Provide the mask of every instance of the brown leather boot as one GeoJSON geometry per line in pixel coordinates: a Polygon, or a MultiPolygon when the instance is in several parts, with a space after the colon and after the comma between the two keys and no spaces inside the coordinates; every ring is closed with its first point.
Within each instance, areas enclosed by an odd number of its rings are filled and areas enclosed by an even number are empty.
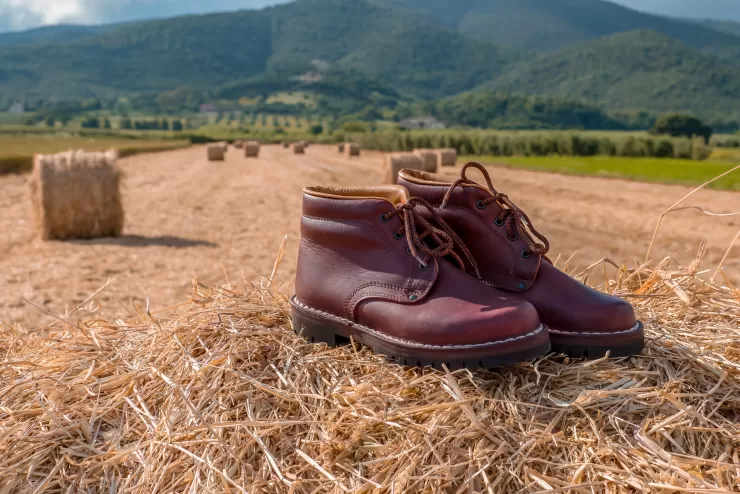
{"type": "MultiPolygon", "coordinates": [[[[453,238],[448,231],[434,226],[416,212],[415,207],[425,208],[424,201],[409,198],[406,188],[394,185],[372,188],[335,188],[313,187],[305,189],[295,296],[292,300],[294,330],[312,341],[324,342],[332,346],[353,339],[406,365],[447,365],[452,368],[496,367],[535,358],[549,352],[550,344],[547,329],[541,324],[535,308],[529,303],[506,296],[465,273],[465,264],[454,252],[453,238]],[[442,258],[450,254],[458,266],[442,258]]],[[[431,206],[427,205],[430,216],[435,216],[431,206]]]]}
{"type": "Polygon", "coordinates": [[[625,300],[596,291],[570,277],[553,266],[546,256],[549,246],[548,240],[535,229],[526,214],[505,195],[496,191],[485,168],[478,163],[470,163],[462,169],[461,179],[454,182],[443,176],[412,170],[401,170],[398,183],[408,188],[410,193],[431,203],[447,225],[458,234],[477,262],[483,280],[493,287],[510,292],[513,297],[530,302],[536,307],[541,319],[549,328],[553,351],[577,357],[599,358],[609,352],[612,357],[639,353],[644,347],[643,325],[636,320],[632,306],[625,300]],[[466,173],[472,166],[482,172],[487,182],[487,188],[467,178],[466,173]]]}

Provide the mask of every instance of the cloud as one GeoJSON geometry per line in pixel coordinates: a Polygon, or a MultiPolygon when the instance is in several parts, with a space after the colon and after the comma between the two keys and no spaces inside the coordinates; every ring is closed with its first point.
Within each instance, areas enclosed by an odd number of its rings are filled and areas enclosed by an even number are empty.
{"type": "Polygon", "coordinates": [[[10,29],[17,29],[34,26],[72,22],[77,23],[85,23],[98,22],[102,20],[100,16],[102,3],[108,3],[92,0],[0,0],[0,18],[10,29]]]}
{"type": "Polygon", "coordinates": [[[25,29],[38,26],[64,23],[85,24],[120,22],[139,19],[174,16],[182,14],[257,8],[284,2],[289,0],[112,0],[0,0],[0,31],[25,29]]]}

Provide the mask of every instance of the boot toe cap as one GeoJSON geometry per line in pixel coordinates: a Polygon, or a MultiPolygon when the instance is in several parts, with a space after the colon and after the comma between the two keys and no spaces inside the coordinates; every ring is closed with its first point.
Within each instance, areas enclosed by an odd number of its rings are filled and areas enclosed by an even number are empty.
{"type": "Polygon", "coordinates": [[[637,323],[634,309],[630,303],[625,300],[615,297],[609,297],[609,300],[592,307],[581,313],[577,326],[579,329],[602,333],[610,333],[623,331],[634,327],[637,323]]]}

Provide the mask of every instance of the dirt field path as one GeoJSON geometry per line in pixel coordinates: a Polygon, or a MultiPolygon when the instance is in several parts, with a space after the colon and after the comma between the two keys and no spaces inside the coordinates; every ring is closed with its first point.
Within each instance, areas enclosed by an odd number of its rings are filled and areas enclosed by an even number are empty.
{"type": "MultiPolygon", "coordinates": [[[[203,147],[130,158],[120,161],[127,175],[125,183],[126,236],[119,239],[73,242],[41,242],[35,239],[24,176],[0,176],[0,321],[34,326],[55,320],[48,314],[61,315],[83,302],[110,279],[109,283],[77,317],[91,315],[84,310],[96,309],[99,314],[121,316],[145,306],[147,297],[153,311],[187,300],[192,278],[219,284],[242,277],[254,282],[269,276],[282,239],[288,234],[287,250],[277,276],[287,294],[292,290],[297,252],[302,188],[306,185],[378,184],[382,177],[380,153],[364,153],[361,159],[348,160],[337,154],[333,147],[312,146],[304,156],[296,156],[277,146],[265,146],[259,160],[247,160],[236,149],[229,152],[225,163],[207,163],[203,147]]],[[[583,178],[492,168],[493,183],[528,212],[538,228],[550,238],[554,256],[577,253],[576,260],[582,267],[605,256],[629,264],[644,256],[659,214],[688,191],[686,187],[646,184],[596,178],[583,178]]],[[[690,261],[702,240],[708,243],[705,268],[716,265],[740,227],[740,217],[714,218],[687,210],[665,220],[654,258],[680,253],[690,261]]],[[[717,212],[740,211],[740,193],[701,191],[689,202],[717,212]]],[[[727,263],[727,270],[734,279],[740,278],[740,246],[735,246],[727,263]]]]}

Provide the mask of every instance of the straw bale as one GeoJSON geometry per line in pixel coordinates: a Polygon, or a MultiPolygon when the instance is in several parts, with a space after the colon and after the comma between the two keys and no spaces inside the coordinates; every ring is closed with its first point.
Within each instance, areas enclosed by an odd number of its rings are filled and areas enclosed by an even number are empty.
{"type": "Polygon", "coordinates": [[[209,145],[207,149],[207,155],[209,161],[225,161],[225,153],[222,145],[218,144],[213,145],[209,145]]]}
{"type": "Polygon", "coordinates": [[[283,141],[282,144],[283,148],[287,149],[290,148],[290,143],[287,141],[283,141]]]}
{"type": "Polygon", "coordinates": [[[360,156],[361,148],[359,144],[357,143],[346,143],[345,146],[345,155],[349,157],[360,156]]]}
{"type": "Polygon", "coordinates": [[[245,142],[241,140],[236,140],[233,144],[234,148],[239,149],[243,149],[245,145],[245,142]]]}
{"type": "Polygon", "coordinates": [[[345,143],[339,143],[337,147],[338,152],[340,153],[344,153],[345,147],[345,143]]]}
{"type": "Polygon", "coordinates": [[[432,173],[436,173],[438,169],[438,154],[435,150],[429,149],[414,149],[413,153],[420,157],[423,162],[423,171],[432,173]]]}
{"type": "MultiPolygon", "coordinates": [[[[194,283],[192,303],[179,314],[165,317],[146,311],[127,320],[94,319],[69,327],[60,322],[41,333],[14,326],[0,326],[0,347],[5,365],[0,366],[0,477],[6,492],[257,492],[274,493],[395,492],[399,493],[640,492],[726,493],[739,491],[738,459],[740,455],[740,292],[728,286],[699,279],[698,270],[665,264],[616,269],[601,289],[629,297],[646,323],[647,346],[643,353],[629,358],[585,361],[553,356],[493,371],[463,369],[454,371],[400,367],[356,344],[332,349],[309,343],[293,333],[286,297],[260,286],[210,287],[194,283]]],[[[602,265],[593,267],[591,278],[602,272],[602,265]]]]}
{"type": "Polygon", "coordinates": [[[305,149],[303,143],[298,142],[291,145],[294,154],[305,154],[305,149]]]}
{"type": "Polygon", "coordinates": [[[385,183],[390,184],[396,184],[398,179],[398,175],[401,170],[406,168],[416,170],[423,170],[424,164],[421,157],[413,153],[391,153],[385,155],[384,159],[385,175],[385,183]]]}
{"type": "Polygon", "coordinates": [[[244,144],[245,152],[245,157],[258,157],[260,150],[260,143],[257,141],[249,141],[244,144]]]}
{"type": "Polygon", "coordinates": [[[438,156],[438,163],[440,167],[455,166],[457,161],[457,153],[456,149],[452,148],[447,148],[445,149],[440,149],[436,151],[438,156]]]}
{"type": "Polygon", "coordinates": [[[38,231],[42,239],[85,239],[103,237],[118,237],[122,233],[124,221],[124,213],[120,188],[122,174],[116,164],[117,151],[88,153],[83,151],[71,151],[54,155],[35,155],[34,166],[30,181],[31,197],[38,231]]]}

